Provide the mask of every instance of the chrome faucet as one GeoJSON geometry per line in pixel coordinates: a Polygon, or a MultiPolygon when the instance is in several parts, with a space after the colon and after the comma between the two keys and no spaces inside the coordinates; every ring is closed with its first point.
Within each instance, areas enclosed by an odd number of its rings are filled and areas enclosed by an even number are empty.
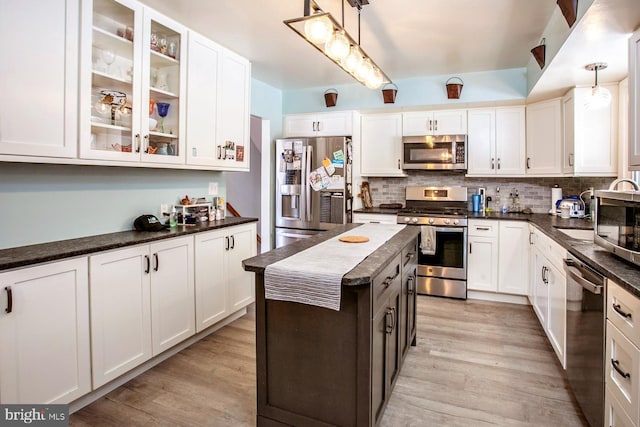
{"type": "Polygon", "coordinates": [[[614,181],[613,181],[609,187],[609,190],[615,190],[619,184],[625,182],[629,183],[633,186],[635,191],[640,191],[640,187],[637,182],[631,179],[627,178],[621,178],[614,181]]]}

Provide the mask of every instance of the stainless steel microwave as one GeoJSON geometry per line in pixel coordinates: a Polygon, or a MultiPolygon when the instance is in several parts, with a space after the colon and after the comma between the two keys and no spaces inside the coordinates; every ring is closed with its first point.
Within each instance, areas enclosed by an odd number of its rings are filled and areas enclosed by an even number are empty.
{"type": "Polygon", "coordinates": [[[640,191],[623,191],[604,190],[596,192],[595,225],[594,242],[616,255],[635,264],[640,266],[640,191]]]}
{"type": "Polygon", "coordinates": [[[406,136],[402,138],[403,146],[403,169],[436,170],[448,169],[449,170],[467,170],[466,135],[426,135],[424,136],[406,136]]]}

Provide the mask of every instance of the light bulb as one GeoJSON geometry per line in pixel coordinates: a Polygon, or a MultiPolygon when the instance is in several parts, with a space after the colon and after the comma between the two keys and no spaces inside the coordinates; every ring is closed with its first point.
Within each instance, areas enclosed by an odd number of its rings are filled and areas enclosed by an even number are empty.
{"type": "Polygon", "coordinates": [[[363,83],[365,83],[369,78],[369,77],[373,72],[373,67],[370,60],[368,58],[364,60],[356,71],[356,78],[363,83]]]}
{"type": "Polygon", "coordinates": [[[377,68],[374,67],[373,71],[369,76],[365,82],[365,85],[370,89],[375,89],[379,88],[382,84],[383,80],[383,77],[381,71],[377,68]]]}
{"type": "Polygon", "coordinates": [[[310,19],[305,22],[304,29],[305,36],[313,43],[318,44],[326,43],[332,34],[333,26],[327,15],[321,16],[310,19]]]}
{"type": "Polygon", "coordinates": [[[363,60],[362,55],[358,47],[351,45],[349,54],[343,59],[342,64],[349,72],[354,73],[358,69],[361,64],[363,60]]]}
{"type": "Polygon", "coordinates": [[[597,85],[592,87],[592,91],[591,95],[585,102],[585,108],[588,110],[595,110],[604,108],[608,107],[611,101],[611,94],[609,90],[603,87],[597,85]]]}
{"type": "Polygon", "coordinates": [[[339,61],[346,57],[349,53],[350,45],[349,41],[342,31],[335,31],[326,43],[325,46],[325,53],[330,57],[335,60],[339,61]]]}

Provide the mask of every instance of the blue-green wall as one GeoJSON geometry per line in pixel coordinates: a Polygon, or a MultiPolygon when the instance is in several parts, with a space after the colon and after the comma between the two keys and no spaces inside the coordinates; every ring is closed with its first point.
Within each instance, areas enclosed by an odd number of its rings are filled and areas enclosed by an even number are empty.
{"type": "Polygon", "coordinates": [[[218,182],[220,195],[225,195],[225,182],[220,172],[113,167],[4,163],[0,163],[0,206],[2,210],[2,220],[0,224],[0,249],[12,247],[121,231],[132,229],[133,220],[139,215],[147,213],[159,216],[160,204],[177,202],[181,196],[208,196],[208,182],[218,182]]]}
{"type": "Polygon", "coordinates": [[[262,118],[270,120],[271,132],[271,139],[274,140],[282,135],[283,94],[282,91],[253,78],[251,84],[251,114],[262,118]]]}
{"type": "Polygon", "coordinates": [[[288,90],[283,92],[283,114],[340,110],[358,110],[387,109],[403,107],[416,108],[438,105],[445,108],[449,105],[454,108],[470,103],[493,102],[504,102],[525,99],[527,94],[527,81],[525,68],[459,74],[455,76],[462,78],[463,84],[460,98],[456,100],[447,98],[446,83],[451,76],[435,76],[419,78],[399,79],[394,81],[398,88],[395,103],[385,104],[381,90],[371,90],[356,82],[352,84],[332,86],[339,92],[336,107],[325,107],[324,92],[330,87],[315,87],[296,90],[288,90]]]}

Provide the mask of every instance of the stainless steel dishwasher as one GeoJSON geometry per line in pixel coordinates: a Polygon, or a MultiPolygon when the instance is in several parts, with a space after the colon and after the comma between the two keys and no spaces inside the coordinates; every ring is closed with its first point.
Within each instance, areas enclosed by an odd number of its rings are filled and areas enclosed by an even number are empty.
{"type": "Polygon", "coordinates": [[[568,255],[565,261],[567,306],[566,317],[566,371],[568,380],[574,395],[581,408],[586,419],[592,427],[604,425],[604,360],[605,303],[606,277],[582,262],[568,255]]]}

